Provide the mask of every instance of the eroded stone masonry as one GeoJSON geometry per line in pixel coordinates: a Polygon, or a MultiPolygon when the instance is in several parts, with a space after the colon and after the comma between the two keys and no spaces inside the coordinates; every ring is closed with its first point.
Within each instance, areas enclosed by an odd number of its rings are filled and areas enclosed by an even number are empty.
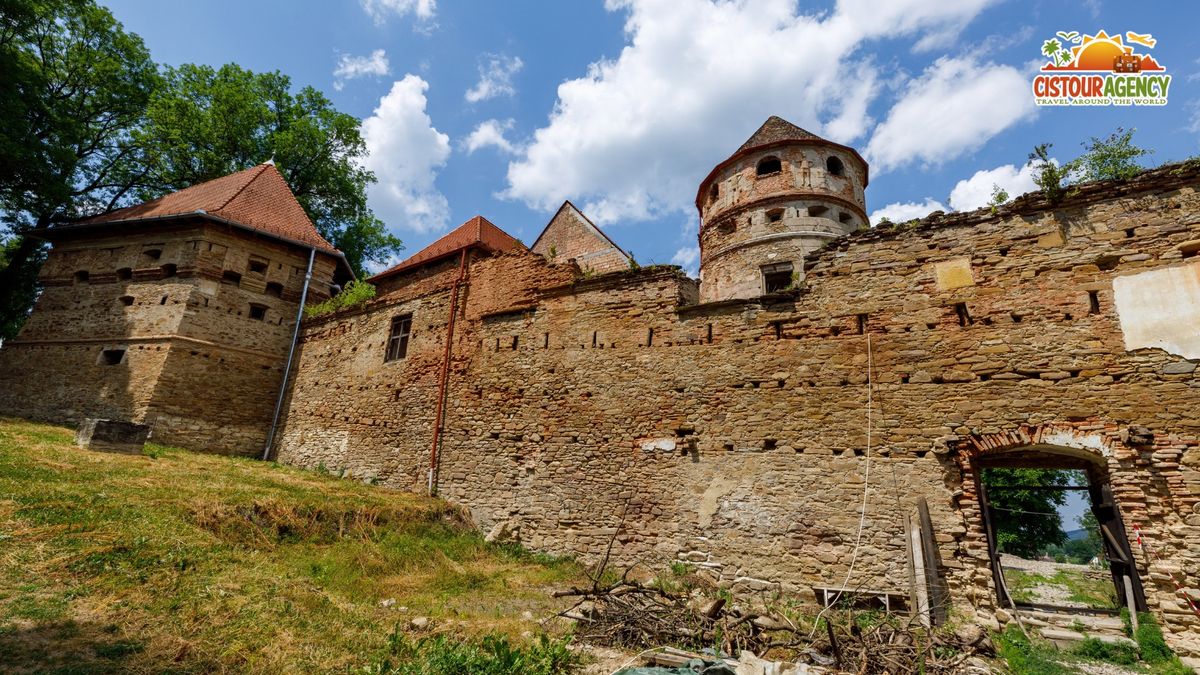
{"type": "Polygon", "coordinates": [[[1200,598],[1200,295],[1200,167],[1168,166],[1127,181],[1083,185],[1053,205],[1034,193],[993,210],[941,215],[901,226],[865,227],[866,164],[853,152],[774,119],[707,178],[699,191],[703,283],[672,267],[584,270],[583,259],[611,259],[613,246],[568,212],[542,239],[555,244],[556,256],[534,254],[479,217],[375,280],[381,294],[364,307],[305,322],[276,450],[279,460],[405,489],[429,490],[466,506],[484,531],[500,527],[532,549],[596,559],[615,537],[614,555],[622,562],[688,561],[736,590],[778,590],[815,602],[823,589],[843,587],[909,598],[909,526],[922,499],[929,507],[938,576],[944,579],[953,613],[993,626],[1010,618],[999,602],[978,481],[981,466],[1012,461],[1086,469],[1120,547],[1131,553],[1137,598],[1162,621],[1172,646],[1185,656],[1200,657],[1200,622],[1186,598],[1200,598]]]}

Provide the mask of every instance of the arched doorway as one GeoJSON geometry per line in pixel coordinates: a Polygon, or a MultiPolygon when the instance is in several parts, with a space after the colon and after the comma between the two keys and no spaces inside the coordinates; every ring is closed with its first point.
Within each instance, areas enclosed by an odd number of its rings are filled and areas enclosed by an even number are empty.
{"type": "Polygon", "coordinates": [[[1139,612],[1147,609],[1144,593],[1123,521],[1108,478],[1107,459],[1094,448],[1065,446],[1033,442],[992,449],[985,453],[977,453],[969,458],[988,546],[988,554],[999,606],[1098,613],[1116,613],[1120,607],[1133,607],[1139,612]],[[1063,493],[1072,492],[1084,497],[1095,519],[1096,535],[1099,539],[1102,565],[1108,569],[1114,603],[1111,607],[1066,605],[1044,602],[1012,592],[1004,563],[1005,547],[1014,548],[1011,541],[1001,542],[1014,531],[1025,536],[1036,536],[1037,527],[1011,528],[1013,522],[1030,521],[1055,515],[1037,511],[1020,511],[1011,507],[1011,494],[1036,495],[1043,492],[1063,493]]]}

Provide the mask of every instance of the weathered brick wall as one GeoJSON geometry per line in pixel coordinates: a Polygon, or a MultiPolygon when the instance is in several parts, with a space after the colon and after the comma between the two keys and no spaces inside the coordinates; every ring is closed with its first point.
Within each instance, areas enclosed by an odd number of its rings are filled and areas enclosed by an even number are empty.
{"type": "Polygon", "coordinates": [[[602,273],[624,270],[630,267],[630,258],[609,240],[569,202],[558,211],[538,238],[531,250],[554,262],[561,263],[573,261],[585,272],[602,273]]]}
{"type": "MultiPolygon", "coordinates": [[[[262,450],[281,379],[307,263],[306,250],[198,221],[100,235],[82,233],[55,244],[40,275],[45,289],[19,336],[0,349],[0,410],[5,414],[72,424],[85,417],[107,417],[151,424],[155,441],[214,451],[255,455],[262,450]],[[102,351],[126,349],[119,363],[107,365],[102,351]],[[265,308],[261,321],[250,317],[251,304],[265,308]],[[223,278],[226,271],[240,275],[240,279],[223,278]]],[[[318,256],[310,296],[314,302],[328,297],[334,262],[329,256],[318,256]]]]}
{"type": "MultiPolygon", "coordinates": [[[[902,519],[919,496],[928,500],[954,605],[989,621],[995,604],[972,468],[975,455],[1033,443],[1092,458],[1107,471],[1127,528],[1139,524],[1159,557],[1155,562],[1133,547],[1151,608],[1161,617],[1176,650],[1200,655],[1200,623],[1172,587],[1171,572],[1197,594],[1200,562],[1200,386],[1194,361],[1154,348],[1126,348],[1123,326],[1136,318],[1116,312],[1112,287],[1164,268],[1199,274],[1194,245],[1200,238],[1200,181],[1194,170],[1166,169],[1124,184],[1088,186],[1060,206],[1027,197],[997,211],[934,217],[916,227],[879,229],[853,235],[809,258],[805,289],[789,295],[695,305],[695,284],[675,271],[653,268],[577,281],[543,280],[531,304],[529,281],[548,268],[534,256],[508,255],[473,263],[456,336],[438,486],[444,496],[469,506],[481,527],[508,521],[532,548],[596,558],[615,534],[621,561],[690,560],[736,588],[781,588],[811,599],[813,586],[840,586],[849,574],[849,586],[907,593],[902,519]],[[1146,427],[1151,441],[1129,439],[1129,427],[1146,427]],[[859,508],[865,488],[867,511],[859,540],[859,508]],[[509,272],[521,287],[505,293],[509,272]]],[[[400,293],[367,310],[308,326],[280,458],[411,488],[423,488],[448,295],[446,279],[418,294],[400,293]],[[403,309],[423,328],[405,364],[382,364],[389,316],[403,309]]]]}

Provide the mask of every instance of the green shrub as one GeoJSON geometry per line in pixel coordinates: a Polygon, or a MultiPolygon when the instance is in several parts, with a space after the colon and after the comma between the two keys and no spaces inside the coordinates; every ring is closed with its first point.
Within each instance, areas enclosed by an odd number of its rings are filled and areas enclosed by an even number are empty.
{"type": "Polygon", "coordinates": [[[493,634],[484,636],[480,641],[461,640],[442,635],[420,638],[414,641],[402,633],[397,628],[389,638],[389,655],[365,670],[372,675],[457,675],[467,673],[474,675],[558,675],[572,672],[580,663],[579,657],[567,649],[568,641],[541,635],[537,641],[527,646],[513,645],[506,636],[493,634]]]}
{"type": "Polygon", "coordinates": [[[1139,647],[1143,659],[1148,663],[1155,664],[1162,663],[1172,660],[1174,656],[1163,637],[1161,629],[1150,613],[1138,613],[1138,619],[1139,625],[1133,636],[1139,647]]]}
{"type": "Polygon", "coordinates": [[[364,304],[376,296],[376,287],[364,281],[355,280],[348,283],[344,289],[337,295],[318,304],[306,306],[304,310],[304,318],[312,318],[326,315],[344,309],[364,304]]]}
{"type": "Polygon", "coordinates": [[[998,654],[1006,663],[1010,672],[1025,675],[1066,675],[1073,671],[1053,659],[1054,652],[1053,647],[1041,642],[1034,643],[1022,633],[1015,624],[1009,624],[1003,632],[994,635],[993,641],[998,654]]]}
{"type": "Polygon", "coordinates": [[[1083,658],[1122,665],[1135,665],[1138,661],[1138,651],[1133,645],[1108,643],[1094,638],[1087,638],[1073,648],[1072,653],[1083,658]]]}

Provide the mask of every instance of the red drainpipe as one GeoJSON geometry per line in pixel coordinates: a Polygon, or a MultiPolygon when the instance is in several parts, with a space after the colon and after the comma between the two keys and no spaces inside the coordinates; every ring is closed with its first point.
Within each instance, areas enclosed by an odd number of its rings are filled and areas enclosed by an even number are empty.
{"type": "Polygon", "coordinates": [[[433,433],[428,474],[428,492],[431,496],[436,494],[435,478],[439,462],[439,447],[444,415],[444,403],[449,375],[452,346],[457,310],[459,288],[465,276],[467,255],[467,250],[465,247],[461,253],[458,275],[452,287],[450,308],[444,353],[435,410],[435,422],[433,433]]]}

